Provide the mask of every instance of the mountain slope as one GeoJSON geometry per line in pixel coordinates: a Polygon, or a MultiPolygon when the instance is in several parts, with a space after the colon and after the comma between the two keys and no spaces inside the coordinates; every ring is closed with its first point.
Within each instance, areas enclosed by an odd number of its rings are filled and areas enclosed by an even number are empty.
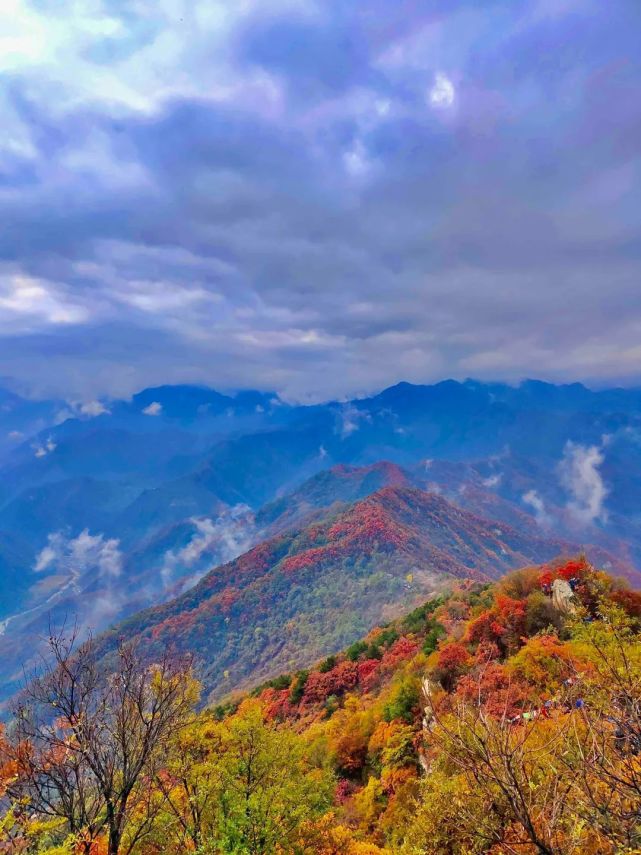
{"type": "MultiPolygon", "coordinates": [[[[129,401],[94,402],[88,407],[70,403],[64,423],[62,405],[31,439],[24,435],[0,470],[0,544],[1,615],[11,622],[0,626],[1,676],[17,672],[16,664],[45,630],[49,610],[56,621],[67,618],[101,631],[107,623],[179,593],[210,568],[239,554],[261,539],[308,525],[383,487],[408,485],[433,492],[503,529],[506,525],[531,538],[560,538],[576,544],[597,543],[602,551],[588,551],[592,559],[634,578],[630,568],[641,561],[641,397],[637,389],[595,392],[576,385],[564,387],[530,382],[517,386],[450,381],[430,386],[398,385],[367,399],[292,407],[267,394],[246,392],[233,396],[198,387],[160,387],[144,391],[129,401]],[[118,551],[119,574],[107,576],[99,570],[104,550],[118,551]],[[44,569],[40,559],[52,544],[62,546],[44,569]],[[93,609],[93,603],[104,601],[110,608],[93,609]]],[[[0,395],[0,408],[23,406],[0,395]]]]}
{"type": "Polygon", "coordinates": [[[418,481],[406,470],[396,464],[384,460],[367,466],[354,466],[339,464],[318,473],[305,481],[290,493],[265,505],[256,515],[256,526],[272,533],[284,530],[298,523],[322,509],[328,508],[335,503],[350,503],[367,496],[386,486],[418,486],[418,481]]]}
{"type": "Polygon", "coordinates": [[[568,548],[563,542],[522,534],[464,511],[439,496],[408,487],[387,487],[299,530],[289,531],[263,542],[234,561],[210,571],[192,590],[167,604],[147,610],[114,627],[101,641],[107,654],[120,636],[144,638],[144,648],[151,653],[167,644],[195,654],[206,689],[214,697],[243,684],[301,664],[350,643],[382,619],[392,618],[454,578],[489,579],[531,561],[545,561],[568,548]]]}
{"type": "Polygon", "coordinates": [[[396,621],[375,628],[346,650],[295,673],[284,673],[252,690],[250,696],[234,695],[212,712],[202,711],[204,733],[215,716],[231,727],[256,708],[278,733],[291,728],[322,750],[338,780],[330,817],[318,823],[318,845],[309,851],[377,854],[514,851],[639,853],[637,773],[641,658],[641,595],[577,557],[566,561],[524,568],[489,586],[463,582],[396,621]],[[584,609],[585,621],[572,620],[571,610],[584,609]],[[554,588],[569,591],[569,599],[554,596],[554,588]],[[537,823],[526,825],[536,810],[537,823]]]}

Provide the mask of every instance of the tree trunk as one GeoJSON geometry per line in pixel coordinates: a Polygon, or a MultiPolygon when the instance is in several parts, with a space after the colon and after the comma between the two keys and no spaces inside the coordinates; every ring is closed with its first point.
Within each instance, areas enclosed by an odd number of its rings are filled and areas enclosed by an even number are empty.
{"type": "Polygon", "coordinates": [[[120,846],[121,840],[121,836],[120,832],[114,829],[112,832],[110,829],[108,844],[108,855],[119,855],[120,846]]]}

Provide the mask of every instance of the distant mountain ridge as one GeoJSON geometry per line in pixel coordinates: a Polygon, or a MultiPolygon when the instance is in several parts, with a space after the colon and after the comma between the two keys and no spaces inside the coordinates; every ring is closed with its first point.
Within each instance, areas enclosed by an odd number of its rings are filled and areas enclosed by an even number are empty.
{"type": "Polygon", "coordinates": [[[259,541],[321,517],[334,504],[352,503],[386,486],[406,486],[436,493],[463,509],[529,536],[600,548],[603,559],[632,577],[641,563],[641,391],[632,389],[593,391],[577,383],[561,387],[530,380],[518,385],[447,381],[426,387],[402,383],[366,398],[306,406],[283,402],[275,394],[249,391],[229,395],[199,386],[161,386],[141,391],[129,401],[30,402],[13,395],[0,396],[0,427],[9,449],[0,459],[0,652],[5,657],[4,676],[10,683],[49,613],[54,620],[75,619],[97,631],[135,611],[177,595],[213,567],[234,558],[259,541]],[[25,432],[8,439],[16,424],[25,432]]]}
{"type": "MultiPolygon", "coordinates": [[[[102,639],[102,650],[107,656],[121,637],[143,640],[142,648],[151,654],[167,645],[194,655],[200,676],[211,698],[329,654],[359,638],[364,628],[396,616],[455,579],[498,579],[504,572],[534,562],[543,562],[574,550],[575,545],[524,533],[468,513],[438,495],[409,486],[387,486],[349,504],[336,503],[326,514],[261,542],[242,556],[209,572],[196,586],[174,600],[131,617],[108,632],[102,639]]],[[[371,470],[363,471],[363,481],[371,475],[371,470]]]]}

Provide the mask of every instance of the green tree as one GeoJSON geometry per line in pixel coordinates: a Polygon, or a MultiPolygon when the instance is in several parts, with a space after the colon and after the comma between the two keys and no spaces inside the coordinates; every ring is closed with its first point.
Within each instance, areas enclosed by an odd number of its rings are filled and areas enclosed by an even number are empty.
{"type": "Polygon", "coordinates": [[[304,740],[289,728],[266,722],[258,702],[246,701],[234,716],[219,724],[216,752],[211,761],[215,766],[217,796],[214,809],[213,826],[206,851],[239,855],[267,855],[291,844],[304,823],[320,815],[331,803],[334,781],[326,769],[313,766],[307,759],[304,740]]]}

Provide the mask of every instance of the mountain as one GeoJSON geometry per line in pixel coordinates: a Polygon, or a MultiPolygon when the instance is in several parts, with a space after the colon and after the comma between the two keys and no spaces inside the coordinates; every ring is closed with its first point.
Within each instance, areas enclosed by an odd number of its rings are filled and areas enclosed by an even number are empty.
{"type": "Polygon", "coordinates": [[[387,486],[417,486],[418,482],[409,472],[396,464],[385,461],[381,461],[363,467],[338,464],[320,472],[306,480],[292,492],[265,505],[256,515],[256,524],[260,529],[276,532],[286,529],[314,514],[320,510],[328,508],[335,503],[349,503],[365,497],[387,486]]]}
{"type": "Polygon", "coordinates": [[[0,464],[6,459],[10,459],[16,448],[27,438],[61,421],[64,417],[66,406],[64,402],[56,400],[32,400],[21,396],[12,391],[0,387],[0,464]]]}
{"type": "Polygon", "coordinates": [[[302,666],[308,660],[336,650],[358,638],[377,622],[394,617],[458,577],[488,580],[525,563],[547,560],[572,548],[562,541],[525,534],[462,510],[439,495],[404,486],[387,486],[300,528],[294,528],[268,539],[233,561],[209,572],[195,587],[174,600],[131,617],[108,632],[101,641],[104,654],[112,650],[119,636],[143,640],[143,648],[151,654],[167,644],[195,655],[200,676],[210,697],[289,668],[302,666]]]}
{"type": "Polygon", "coordinates": [[[323,468],[324,458],[319,454],[320,440],[313,430],[299,431],[294,440],[289,430],[264,431],[225,439],[217,443],[188,474],[143,491],[127,510],[126,524],[144,528],[150,520],[157,524],[167,524],[192,516],[218,514],[222,508],[242,504],[257,507],[273,498],[277,492],[286,490],[310,474],[323,468]]]}
{"type": "Polygon", "coordinates": [[[223,732],[248,725],[253,715],[275,734],[299,734],[303,744],[314,746],[337,779],[329,812],[316,821],[316,843],[308,851],[381,854],[503,851],[506,838],[523,852],[637,852],[641,834],[638,822],[637,773],[641,653],[641,592],[630,590],[578,557],[521,569],[492,584],[462,583],[397,619],[375,627],[348,648],[295,672],[287,671],[200,714],[202,738],[198,746],[205,752],[217,719],[223,732]],[[549,589],[556,584],[570,593],[568,599],[558,600],[549,589]],[[583,609],[584,621],[571,619],[577,608],[583,609]],[[635,810],[616,810],[620,799],[635,810]]]}
{"type": "MultiPolygon", "coordinates": [[[[13,850],[40,841],[76,845],[79,831],[95,848],[120,839],[110,826],[86,823],[76,804],[97,803],[106,784],[100,775],[105,751],[114,758],[117,782],[129,771],[130,746],[150,771],[128,797],[124,840],[136,839],[140,855],[181,855],[186,851],[288,853],[323,855],[401,855],[512,851],[556,853],[639,853],[638,768],[641,696],[641,594],[577,556],[522,568],[494,582],[450,580],[447,589],[394,619],[375,626],[347,647],[321,659],[303,657],[301,669],[284,671],[199,709],[192,672],[181,656],[147,670],[139,657],[155,644],[123,645],[108,663],[100,662],[100,640],[84,646],[76,659],[61,651],[62,668],[27,694],[14,726],[0,732],[5,817],[13,850]],[[130,697],[133,672],[137,691],[123,730],[120,697],[130,697]],[[130,724],[149,720],[167,727],[137,730],[130,724]],[[60,732],[73,734],[60,752],[60,732]],[[19,809],[29,797],[28,816],[19,809]],[[157,752],[145,762],[147,747],[157,752]]],[[[411,488],[385,487],[384,505],[398,491],[407,505],[411,488]]],[[[401,527],[414,517],[415,505],[395,520],[401,527]]],[[[288,624],[272,628],[288,645],[288,624]]],[[[380,493],[367,501],[369,518],[380,493]]]]}
{"type": "Polygon", "coordinates": [[[634,578],[641,559],[641,395],[638,390],[591,390],[577,384],[561,387],[529,380],[519,386],[447,381],[427,387],[403,383],[366,398],[305,406],[289,405],[270,393],[245,391],[229,395],[199,386],[162,386],[144,390],[128,401],[30,402],[6,392],[7,417],[31,426],[0,461],[0,643],[5,659],[5,674],[13,674],[31,639],[45,631],[48,618],[75,620],[97,632],[135,612],[181,594],[211,568],[231,560],[262,540],[308,525],[386,486],[405,486],[439,494],[462,509],[531,537],[589,547],[591,556],[634,578]]]}

